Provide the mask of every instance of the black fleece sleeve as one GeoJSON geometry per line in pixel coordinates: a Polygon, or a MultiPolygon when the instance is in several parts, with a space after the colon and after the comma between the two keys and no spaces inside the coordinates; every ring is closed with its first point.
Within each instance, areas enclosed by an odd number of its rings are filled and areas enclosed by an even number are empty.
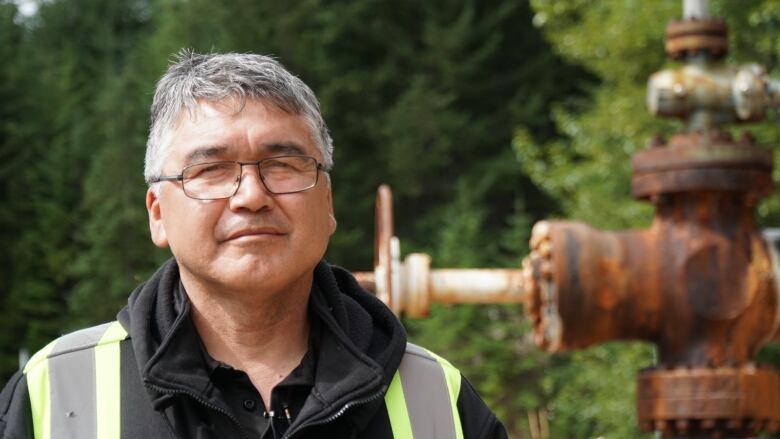
{"type": "Polygon", "coordinates": [[[457,406],[465,439],[505,439],[508,437],[504,426],[482,400],[469,382],[465,377],[461,376],[461,386],[459,396],[457,402],[457,406]]]}
{"type": "Polygon", "coordinates": [[[33,439],[32,417],[25,375],[20,370],[10,380],[0,394],[0,438],[5,439],[33,439]]]}

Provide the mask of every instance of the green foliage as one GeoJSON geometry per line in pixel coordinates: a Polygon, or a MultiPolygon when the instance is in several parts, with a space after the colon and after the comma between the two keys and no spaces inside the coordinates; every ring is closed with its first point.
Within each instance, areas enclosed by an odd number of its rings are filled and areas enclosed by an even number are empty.
{"type": "Polygon", "coordinates": [[[41,4],[36,15],[25,21],[18,16],[18,49],[16,61],[8,64],[16,71],[9,86],[18,96],[17,100],[3,101],[13,116],[6,119],[13,134],[1,146],[9,165],[3,179],[11,203],[10,216],[15,231],[8,241],[7,250],[13,261],[8,282],[3,285],[5,327],[15,339],[2,346],[5,356],[0,370],[5,377],[16,365],[9,359],[16,357],[14,350],[22,347],[34,352],[71,325],[74,319],[67,311],[67,303],[79,280],[73,268],[83,249],[77,237],[84,221],[82,190],[90,163],[104,145],[101,135],[104,119],[95,97],[111,79],[129,45],[128,39],[139,29],[133,15],[135,3],[105,2],[86,0],[66,0],[41,4]]]}
{"type": "Polygon", "coordinates": [[[654,364],[653,347],[641,344],[613,343],[610,344],[554,357],[543,378],[543,386],[549,398],[548,407],[551,414],[551,437],[582,438],[608,437],[613,438],[635,438],[652,436],[638,432],[635,406],[636,396],[635,390],[636,374],[639,367],[654,364]]]}
{"type": "Polygon", "coordinates": [[[679,12],[679,1],[657,2],[632,1],[622,2],[599,2],[591,6],[588,2],[553,2],[537,1],[532,3],[537,11],[535,22],[555,44],[555,48],[564,57],[581,64],[598,75],[600,84],[592,89],[589,99],[573,105],[574,109],[554,108],[553,116],[564,138],[548,143],[533,142],[521,127],[515,139],[515,148],[523,168],[536,183],[541,185],[560,202],[565,216],[578,219],[603,228],[619,228],[642,225],[651,218],[652,210],[649,206],[632,201],[630,181],[630,156],[645,146],[647,141],[657,132],[671,132],[672,125],[654,118],[645,109],[645,86],[648,76],[664,65],[663,39],[665,23],[679,12]]]}
{"type": "MultiPolygon", "coordinates": [[[[15,61],[19,59],[19,55],[22,33],[21,28],[13,21],[18,11],[14,5],[0,0],[0,57],[8,61],[0,65],[0,101],[8,105],[0,105],[0,201],[0,242],[10,243],[19,232],[21,227],[15,220],[15,212],[19,207],[19,201],[12,198],[12,194],[18,193],[15,188],[14,175],[16,168],[24,165],[20,152],[12,147],[20,144],[19,139],[22,135],[19,125],[20,118],[13,108],[17,106],[21,107],[23,100],[15,86],[21,73],[15,61]]],[[[10,300],[8,288],[14,275],[14,259],[11,251],[5,250],[0,256],[0,330],[0,371],[16,368],[16,352],[14,348],[14,323],[9,312],[10,300]]]]}
{"type": "Polygon", "coordinates": [[[96,106],[99,114],[111,114],[100,126],[100,149],[95,151],[84,178],[83,197],[81,207],[85,220],[81,225],[76,239],[82,250],[69,269],[78,280],[67,300],[72,317],[72,325],[81,326],[92,322],[111,320],[127,300],[128,292],[141,282],[168,256],[167,252],[155,250],[149,239],[147,215],[144,206],[145,184],[141,170],[147,131],[148,109],[152,102],[147,86],[155,78],[144,71],[143,54],[135,53],[128,56],[126,63],[108,83],[96,106]]]}

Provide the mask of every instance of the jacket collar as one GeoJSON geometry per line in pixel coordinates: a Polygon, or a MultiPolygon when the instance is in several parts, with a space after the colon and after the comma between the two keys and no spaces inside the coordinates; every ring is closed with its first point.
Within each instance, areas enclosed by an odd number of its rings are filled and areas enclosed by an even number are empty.
{"type": "MultiPolygon", "coordinates": [[[[378,401],[395,373],[405,349],[406,334],[395,316],[376,298],[362,290],[352,276],[344,270],[321,262],[315,267],[309,307],[322,321],[322,332],[319,342],[314,388],[289,431],[293,431],[300,424],[325,422],[346,407],[363,402],[355,411],[375,411],[380,405],[367,402],[378,401]]],[[[151,278],[132,293],[127,306],[117,316],[130,335],[140,373],[156,408],[165,407],[177,395],[185,395],[208,402],[227,411],[227,407],[217,389],[212,386],[206,361],[190,316],[189,300],[180,288],[178,265],[171,258],[151,278]]],[[[356,422],[359,426],[371,416],[360,416],[356,422]]]]}

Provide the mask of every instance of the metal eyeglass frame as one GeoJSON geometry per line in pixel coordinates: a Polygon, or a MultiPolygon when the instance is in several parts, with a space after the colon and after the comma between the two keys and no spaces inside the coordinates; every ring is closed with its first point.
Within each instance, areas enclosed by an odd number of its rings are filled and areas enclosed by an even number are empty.
{"type": "Polygon", "coordinates": [[[164,181],[177,181],[181,183],[182,190],[187,197],[199,200],[214,200],[227,199],[232,197],[237,193],[241,183],[243,175],[243,167],[251,165],[256,166],[258,170],[258,175],[265,190],[270,194],[277,195],[289,194],[302,192],[311,189],[318,183],[320,171],[326,171],[325,167],[314,157],[303,155],[289,155],[285,156],[276,156],[254,161],[242,161],[226,160],[211,162],[198,163],[186,166],[178,175],[160,176],[151,179],[149,183],[156,183],[164,181]],[[230,195],[222,197],[206,198],[195,197],[188,193],[184,186],[184,174],[190,167],[216,163],[234,163],[239,164],[240,168],[235,189],[230,195]],[[260,163],[265,161],[279,159],[288,157],[296,157],[305,158],[313,160],[316,165],[316,173],[314,181],[311,185],[301,189],[293,191],[275,192],[269,189],[260,170],[260,163]]]}

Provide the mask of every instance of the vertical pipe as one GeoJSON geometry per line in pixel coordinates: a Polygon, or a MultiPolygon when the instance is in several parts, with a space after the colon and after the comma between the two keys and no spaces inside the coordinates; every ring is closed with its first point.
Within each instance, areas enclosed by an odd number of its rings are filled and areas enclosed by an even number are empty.
{"type": "Polygon", "coordinates": [[[683,0],[683,18],[687,20],[692,19],[705,19],[710,18],[708,0],[683,0]]]}
{"type": "Polygon", "coordinates": [[[390,307],[392,302],[392,246],[391,242],[394,234],[392,202],[392,193],[388,185],[381,185],[378,190],[376,204],[375,240],[374,255],[374,264],[376,296],[390,307]]]}

